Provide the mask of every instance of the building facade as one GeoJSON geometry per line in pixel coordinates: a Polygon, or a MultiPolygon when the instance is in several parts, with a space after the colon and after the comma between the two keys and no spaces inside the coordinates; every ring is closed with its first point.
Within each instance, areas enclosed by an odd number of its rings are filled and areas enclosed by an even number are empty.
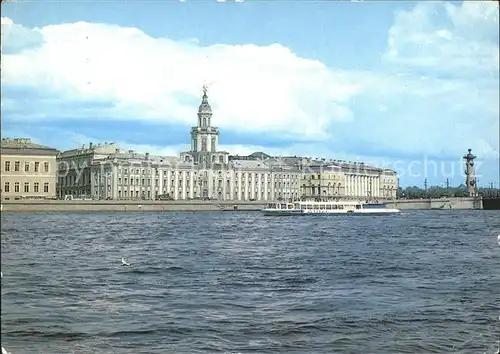
{"type": "Polygon", "coordinates": [[[305,165],[301,181],[302,191],[302,197],[307,199],[324,200],[334,200],[341,197],[345,199],[364,199],[368,200],[379,199],[395,199],[398,186],[398,181],[396,172],[389,169],[383,169],[361,163],[350,163],[342,161],[325,162],[305,165]]]}
{"type": "Polygon", "coordinates": [[[377,198],[384,199],[395,198],[397,187],[397,177],[394,171],[381,169],[375,167],[336,161],[316,161],[296,156],[282,157],[273,157],[259,151],[248,156],[230,156],[228,152],[219,149],[219,128],[212,125],[212,109],[209,103],[206,87],[204,88],[201,103],[198,109],[196,126],[191,128],[191,142],[189,151],[182,152],[179,157],[166,156],[153,156],[148,153],[138,153],[132,150],[124,151],[113,144],[73,150],[61,153],[58,158],[60,165],[59,196],[89,194],[93,199],[132,200],[155,200],[159,199],[176,200],[204,199],[244,201],[263,201],[296,200],[301,198],[316,199],[334,199],[339,197],[356,198],[377,198]]]}
{"type": "Polygon", "coordinates": [[[1,200],[37,199],[56,198],[56,193],[57,171],[56,156],[58,152],[56,149],[34,143],[29,139],[22,138],[16,139],[3,138],[1,142],[1,152],[0,156],[1,164],[1,200]]]}
{"type": "Polygon", "coordinates": [[[90,143],[88,147],[84,145],[80,148],[70,150],[59,153],[57,157],[58,172],[57,195],[59,199],[64,199],[68,197],[77,198],[92,198],[91,167],[94,162],[106,158],[111,154],[119,150],[114,143],[94,144],[90,143]]]}

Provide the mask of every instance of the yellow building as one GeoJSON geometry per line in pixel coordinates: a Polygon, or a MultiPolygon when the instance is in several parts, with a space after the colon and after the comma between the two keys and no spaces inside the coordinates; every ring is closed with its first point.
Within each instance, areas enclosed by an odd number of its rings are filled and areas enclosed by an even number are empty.
{"type": "Polygon", "coordinates": [[[3,138],[0,145],[1,149],[0,155],[1,167],[0,186],[1,200],[15,200],[27,198],[33,199],[40,198],[56,198],[56,192],[57,173],[56,156],[58,152],[56,149],[34,143],[29,139],[20,138],[16,139],[3,138]]]}

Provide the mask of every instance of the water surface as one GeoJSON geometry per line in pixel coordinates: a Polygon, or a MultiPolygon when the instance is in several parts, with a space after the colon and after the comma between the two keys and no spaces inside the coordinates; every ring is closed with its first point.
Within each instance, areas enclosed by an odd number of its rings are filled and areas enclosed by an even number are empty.
{"type": "Polygon", "coordinates": [[[397,353],[493,353],[500,338],[500,246],[496,243],[500,229],[500,213],[496,211],[417,211],[395,216],[341,216],[267,217],[251,212],[145,213],[2,213],[2,345],[14,354],[41,353],[61,354],[78,353],[397,353]],[[120,265],[122,255],[132,264],[128,267],[120,265]]]}

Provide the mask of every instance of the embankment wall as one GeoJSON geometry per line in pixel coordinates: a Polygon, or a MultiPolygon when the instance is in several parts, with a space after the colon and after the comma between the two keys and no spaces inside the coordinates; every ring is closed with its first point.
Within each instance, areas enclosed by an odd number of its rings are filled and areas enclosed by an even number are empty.
{"type": "Polygon", "coordinates": [[[411,210],[440,209],[482,209],[482,200],[479,198],[472,198],[466,197],[464,198],[450,198],[428,199],[407,200],[403,200],[389,201],[387,204],[388,207],[392,207],[397,208],[403,210],[411,210]]]}
{"type": "MultiPolygon", "coordinates": [[[[151,211],[155,212],[164,211],[257,211],[262,209],[266,205],[261,202],[250,202],[226,201],[218,202],[208,201],[204,202],[198,201],[145,201],[141,202],[121,201],[72,201],[53,200],[49,201],[2,201],[2,212],[125,212],[140,212],[151,211]]],[[[404,210],[449,209],[482,209],[482,200],[475,198],[442,198],[440,199],[427,199],[387,201],[387,206],[404,210]]]]}
{"type": "Polygon", "coordinates": [[[261,210],[265,204],[257,203],[238,203],[190,202],[186,201],[182,202],[126,202],[108,201],[104,202],[82,201],[15,201],[11,202],[2,202],[2,212],[126,212],[144,212],[148,211],[152,212],[171,211],[252,211],[261,210]]]}

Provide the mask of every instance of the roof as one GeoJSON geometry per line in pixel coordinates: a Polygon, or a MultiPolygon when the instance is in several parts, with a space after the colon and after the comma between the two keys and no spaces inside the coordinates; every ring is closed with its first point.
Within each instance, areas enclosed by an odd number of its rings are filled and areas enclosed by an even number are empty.
{"type": "Polygon", "coordinates": [[[264,161],[256,160],[232,160],[231,162],[231,166],[236,169],[244,169],[265,170],[269,170],[270,166],[265,163],[264,161]]]}
{"type": "Polygon", "coordinates": [[[64,151],[60,152],[58,158],[65,158],[80,157],[84,155],[108,155],[115,152],[120,150],[118,146],[114,143],[106,143],[102,144],[94,144],[90,143],[88,147],[84,145],[82,147],[64,151]]]}
{"type": "Polygon", "coordinates": [[[32,142],[31,139],[27,138],[16,138],[12,139],[8,138],[2,138],[1,145],[2,148],[6,148],[29,149],[40,149],[55,150],[57,149],[53,148],[43,145],[32,142]]]}
{"type": "Polygon", "coordinates": [[[255,152],[247,156],[249,157],[259,159],[266,159],[271,157],[271,156],[263,152],[255,152]]]}
{"type": "Polygon", "coordinates": [[[7,138],[2,138],[0,146],[1,148],[2,154],[6,154],[27,155],[31,154],[42,155],[56,155],[58,152],[58,150],[54,148],[32,142],[30,138],[13,138],[15,139],[7,138]]]}

